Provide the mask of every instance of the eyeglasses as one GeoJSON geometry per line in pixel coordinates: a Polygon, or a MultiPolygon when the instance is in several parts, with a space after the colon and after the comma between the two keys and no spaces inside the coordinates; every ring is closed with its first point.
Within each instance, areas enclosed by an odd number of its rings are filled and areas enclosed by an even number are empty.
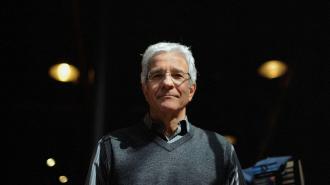
{"type": "Polygon", "coordinates": [[[149,72],[147,77],[148,81],[155,83],[159,83],[166,78],[166,74],[168,73],[170,75],[171,79],[174,84],[179,85],[183,83],[184,81],[189,80],[191,78],[189,73],[179,72],[174,72],[172,73],[164,71],[158,71],[154,72],[149,72]]]}

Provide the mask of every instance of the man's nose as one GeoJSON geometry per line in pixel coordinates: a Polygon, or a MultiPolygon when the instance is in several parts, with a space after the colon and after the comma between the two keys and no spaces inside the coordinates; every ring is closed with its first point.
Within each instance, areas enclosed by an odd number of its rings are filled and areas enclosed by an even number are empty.
{"type": "Polygon", "coordinates": [[[169,86],[170,87],[174,86],[174,82],[173,81],[170,73],[165,73],[163,80],[164,81],[162,81],[165,86],[169,86]]]}

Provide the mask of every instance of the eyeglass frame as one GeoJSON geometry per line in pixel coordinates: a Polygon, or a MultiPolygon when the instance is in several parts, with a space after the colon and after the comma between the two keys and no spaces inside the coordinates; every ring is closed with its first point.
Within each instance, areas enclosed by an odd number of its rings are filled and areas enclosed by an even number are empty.
{"type": "Polygon", "coordinates": [[[189,80],[191,81],[191,76],[189,72],[177,72],[173,74],[182,74],[183,78],[185,78],[181,81],[183,82],[177,83],[179,81],[176,81],[173,77],[171,72],[162,71],[160,72],[155,72],[155,74],[160,74],[162,75],[160,79],[158,80],[153,80],[150,78],[151,74],[151,72],[150,70],[147,74],[147,81],[156,82],[154,83],[159,83],[165,79],[166,78],[166,74],[169,73],[171,79],[173,83],[173,84],[178,85],[180,85],[186,81],[189,80]],[[188,75],[186,79],[184,76],[184,75],[188,75]]]}

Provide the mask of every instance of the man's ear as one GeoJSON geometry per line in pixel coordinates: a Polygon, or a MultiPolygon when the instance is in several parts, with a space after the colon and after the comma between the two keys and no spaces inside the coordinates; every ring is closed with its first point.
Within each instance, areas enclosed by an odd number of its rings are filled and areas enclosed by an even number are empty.
{"type": "Polygon", "coordinates": [[[145,97],[146,97],[146,95],[147,87],[145,83],[141,83],[141,89],[145,97]]]}
{"type": "Polygon", "coordinates": [[[193,97],[197,87],[196,83],[192,84],[191,84],[189,88],[189,101],[191,101],[193,97]]]}

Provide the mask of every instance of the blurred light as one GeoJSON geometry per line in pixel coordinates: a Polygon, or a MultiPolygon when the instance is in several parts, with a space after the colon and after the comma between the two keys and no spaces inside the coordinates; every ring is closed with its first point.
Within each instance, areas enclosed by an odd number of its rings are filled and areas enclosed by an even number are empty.
{"type": "Polygon", "coordinates": [[[231,135],[225,135],[224,137],[226,138],[228,142],[232,144],[236,144],[237,142],[237,141],[236,137],[235,137],[231,135]]]}
{"type": "Polygon", "coordinates": [[[53,158],[49,158],[49,160],[48,158],[46,162],[47,166],[51,167],[55,166],[56,163],[54,159],[53,158]]]}
{"type": "Polygon", "coordinates": [[[75,66],[65,63],[59,63],[61,64],[57,64],[51,67],[49,71],[49,75],[56,80],[63,82],[74,82],[78,80],[79,76],[79,71],[75,66]]]}
{"type": "Polygon", "coordinates": [[[287,72],[287,65],[284,63],[280,61],[276,60],[270,60],[261,65],[258,70],[259,74],[264,77],[267,78],[271,79],[276,78],[281,76],[287,72]]]}
{"type": "Polygon", "coordinates": [[[59,176],[59,178],[58,178],[61,183],[67,183],[68,182],[68,178],[65,176],[59,176]]]}

